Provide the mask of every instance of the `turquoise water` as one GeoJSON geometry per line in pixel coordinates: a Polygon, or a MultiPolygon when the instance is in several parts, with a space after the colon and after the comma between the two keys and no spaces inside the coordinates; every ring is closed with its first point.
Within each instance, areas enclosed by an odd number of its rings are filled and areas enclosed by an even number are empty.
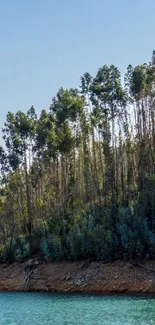
{"type": "Polygon", "coordinates": [[[72,295],[47,294],[27,293],[0,293],[0,325],[69,325],[116,325],[155,325],[155,298],[143,297],[139,297],[111,296],[72,295]]]}

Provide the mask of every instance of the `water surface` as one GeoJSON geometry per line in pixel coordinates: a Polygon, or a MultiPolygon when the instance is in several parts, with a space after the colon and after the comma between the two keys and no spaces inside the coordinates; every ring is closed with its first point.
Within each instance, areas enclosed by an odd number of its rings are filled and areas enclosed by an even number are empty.
{"type": "Polygon", "coordinates": [[[155,298],[149,297],[141,297],[109,296],[78,295],[52,294],[24,293],[0,293],[0,325],[69,325],[116,325],[155,325],[155,298]]]}

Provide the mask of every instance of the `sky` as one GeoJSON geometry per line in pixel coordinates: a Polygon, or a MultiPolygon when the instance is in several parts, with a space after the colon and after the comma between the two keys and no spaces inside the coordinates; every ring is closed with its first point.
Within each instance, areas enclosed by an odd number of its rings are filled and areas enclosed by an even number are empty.
{"type": "Polygon", "coordinates": [[[61,86],[65,88],[74,87],[78,87],[80,83],[80,78],[83,73],[88,72],[95,75],[99,67],[105,64],[115,64],[123,74],[126,68],[129,63],[135,65],[147,62],[151,59],[152,52],[155,47],[155,0],[38,0],[0,0],[0,115],[0,127],[2,127],[8,111],[27,110],[33,105],[38,113],[43,109],[48,109],[53,97],[61,86]]]}

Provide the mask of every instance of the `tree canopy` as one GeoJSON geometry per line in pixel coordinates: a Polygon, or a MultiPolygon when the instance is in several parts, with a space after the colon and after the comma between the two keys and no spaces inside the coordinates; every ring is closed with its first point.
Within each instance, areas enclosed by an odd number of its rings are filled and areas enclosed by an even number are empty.
{"type": "Polygon", "coordinates": [[[0,194],[0,255],[2,259],[19,260],[37,252],[40,258],[56,262],[63,259],[73,260],[86,258],[107,260],[107,259],[153,255],[155,254],[155,71],[154,62],[147,63],[133,67],[129,65],[125,74],[123,86],[120,70],[116,67],[104,65],[99,69],[94,77],[87,72],[81,77],[81,83],[78,89],[59,89],[48,110],[43,110],[38,117],[33,105],[26,113],[19,110],[15,113],[8,112],[3,130],[4,147],[0,147],[1,189],[0,194]]]}

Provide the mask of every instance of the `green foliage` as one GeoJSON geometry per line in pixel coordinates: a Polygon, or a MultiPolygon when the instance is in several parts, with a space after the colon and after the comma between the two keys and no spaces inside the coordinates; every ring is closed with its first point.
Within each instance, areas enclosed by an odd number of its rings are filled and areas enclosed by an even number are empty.
{"type": "Polygon", "coordinates": [[[149,230],[149,225],[148,227],[147,219],[142,217],[137,216],[131,214],[131,210],[130,209],[126,209],[124,208],[120,217],[120,221],[117,225],[118,236],[120,237],[122,251],[124,256],[133,257],[139,256],[141,257],[145,256],[146,253],[155,253],[155,233],[149,230]]]}
{"type": "Polygon", "coordinates": [[[61,241],[59,237],[54,234],[50,234],[49,236],[43,238],[41,242],[41,250],[43,254],[43,256],[46,261],[59,262],[61,260],[62,252],[61,241]]]}
{"type": "Polygon", "coordinates": [[[15,260],[19,260],[24,259],[30,256],[30,244],[28,240],[23,237],[19,237],[15,242],[13,247],[14,255],[15,260]]]}
{"type": "Polygon", "coordinates": [[[19,261],[29,257],[30,255],[30,246],[29,242],[25,237],[21,236],[16,239],[17,240],[11,239],[9,237],[9,239],[6,245],[1,245],[0,248],[0,257],[2,260],[3,261],[7,261],[11,262],[15,261],[19,261]]]}
{"type": "Polygon", "coordinates": [[[87,259],[96,260],[110,260],[116,258],[144,257],[148,254],[153,257],[155,253],[155,122],[154,107],[155,85],[155,67],[150,63],[133,67],[129,64],[125,78],[125,87],[121,83],[122,77],[117,67],[104,65],[98,69],[96,76],[91,76],[87,71],[81,78],[81,84],[79,89],[59,89],[48,111],[43,110],[38,117],[33,106],[26,112],[18,111],[14,113],[8,112],[3,130],[4,148],[0,147],[0,166],[1,172],[0,183],[0,256],[10,261],[23,259],[37,253],[46,261],[57,262],[64,259],[71,260],[87,259]]]}
{"type": "Polygon", "coordinates": [[[49,224],[44,220],[42,220],[38,219],[34,226],[32,234],[33,237],[37,237],[38,239],[38,237],[42,238],[42,237],[46,236],[47,232],[48,234],[49,228],[49,224]]]}

